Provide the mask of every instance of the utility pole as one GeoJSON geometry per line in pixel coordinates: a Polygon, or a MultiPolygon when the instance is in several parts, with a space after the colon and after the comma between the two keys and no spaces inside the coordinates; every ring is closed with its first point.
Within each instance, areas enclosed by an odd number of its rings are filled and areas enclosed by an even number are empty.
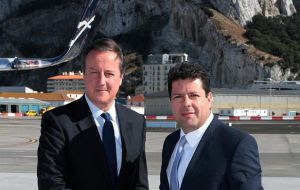
{"type": "Polygon", "coordinates": [[[269,84],[269,116],[272,116],[271,109],[271,103],[272,89],[272,78],[268,78],[269,84]]]}

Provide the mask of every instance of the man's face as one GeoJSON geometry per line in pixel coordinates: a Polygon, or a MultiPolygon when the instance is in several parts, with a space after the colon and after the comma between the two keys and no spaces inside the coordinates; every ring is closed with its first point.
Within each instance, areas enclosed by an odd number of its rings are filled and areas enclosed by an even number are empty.
{"type": "Polygon", "coordinates": [[[199,79],[180,79],[172,82],[171,102],[171,108],[174,116],[176,120],[182,128],[185,133],[193,131],[197,129],[203,125],[209,116],[212,102],[212,94],[210,91],[206,97],[205,91],[202,86],[202,81],[199,79]]]}
{"type": "Polygon", "coordinates": [[[112,104],[112,103],[115,98],[120,86],[122,82],[123,75],[121,73],[119,65],[120,65],[120,60],[115,52],[109,51],[105,51],[103,52],[95,50],[91,50],[86,57],[85,62],[85,71],[83,76],[85,87],[85,92],[89,99],[99,108],[104,111],[107,111],[112,104]]]}

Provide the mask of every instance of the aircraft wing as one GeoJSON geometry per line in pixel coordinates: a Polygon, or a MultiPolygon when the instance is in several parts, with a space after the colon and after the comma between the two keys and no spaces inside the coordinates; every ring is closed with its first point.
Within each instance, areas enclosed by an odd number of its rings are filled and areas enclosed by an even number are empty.
{"type": "Polygon", "coordinates": [[[77,57],[81,52],[83,46],[86,40],[88,33],[90,30],[93,22],[95,18],[95,12],[99,4],[100,0],[89,0],[89,1],[78,24],[73,37],[69,42],[67,50],[62,54],[56,57],[50,58],[17,58],[19,57],[11,58],[0,58],[0,71],[24,70],[28,70],[52,66],[69,61],[77,57]]]}

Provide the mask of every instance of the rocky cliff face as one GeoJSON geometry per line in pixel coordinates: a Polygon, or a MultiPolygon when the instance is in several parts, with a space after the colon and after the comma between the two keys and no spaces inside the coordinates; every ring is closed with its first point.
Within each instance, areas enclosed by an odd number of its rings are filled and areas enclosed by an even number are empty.
{"type": "Polygon", "coordinates": [[[144,24],[149,19],[153,16],[158,15],[162,15],[170,11],[169,3],[170,4],[167,0],[162,0],[158,1],[152,0],[147,1],[139,0],[134,1],[132,0],[124,0],[120,1],[118,0],[114,1],[108,0],[104,0],[101,4],[98,11],[97,11],[100,16],[101,14],[101,24],[97,27],[97,31],[106,34],[113,36],[129,32],[144,24]]]}
{"type": "MultiPolygon", "coordinates": [[[[278,60],[272,59],[265,61],[260,57],[248,52],[251,48],[244,44],[245,40],[235,30],[229,31],[219,26],[225,23],[229,23],[233,20],[242,25],[251,19],[254,14],[261,13],[268,16],[282,14],[289,15],[295,12],[293,4],[290,0],[255,0],[251,1],[245,0],[193,0],[189,1],[181,0],[103,0],[97,12],[96,24],[90,36],[89,41],[96,37],[107,36],[112,37],[118,41],[126,51],[134,51],[144,56],[150,53],[171,53],[184,52],[189,54],[190,60],[199,62],[208,68],[212,77],[212,83],[214,87],[244,87],[253,80],[271,77],[272,69],[276,67],[278,60]],[[201,8],[203,3],[208,4],[229,18],[216,22],[213,18],[209,18],[201,8]]],[[[0,57],[53,57],[63,52],[71,37],[84,8],[86,0],[71,0],[67,1],[59,0],[1,0],[0,5],[0,57]]],[[[80,59],[76,59],[68,63],[56,67],[40,70],[21,72],[14,72],[0,73],[0,85],[26,85],[35,89],[45,91],[47,77],[51,76],[65,70],[79,70],[80,59]]],[[[289,77],[280,71],[277,77],[282,78],[289,77]]],[[[237,28],[242,26],[235,24],[237,28]]]]}
{"type": "Polygon", "coordinates": [[[164,30],[168,34],[162,34],[162,36],[173,36],[168,38],[161,37],[160,41],[165,40],[163,44],[169,44],[168,46],[176,50],[176,45],[185,49],[185,52],[189,54],[191,60],[199,62],[206,66],[209,71],[212,78],[212,85],[215,87],[244,88],[255,80],[272,77],[280,80],[287,79],[288,75],[279,69],[278,62],[281,60],[259,51],[252,47],[245,44],[246,39],[243,39],[242,34],[244,32],[243,28],[235,24],[225,17],[214,11],[214,17],[208,18],[202,10],[199,5],[193,4],[184,4],[174,3],[175,7],[172,7],[171,18],[169,23],[164,30]],[[216,21],[221,22],[224,26],[220,27],[225,31],[220,31],[219,25],[216,21]],[[172,39],[178,39],[174,42],[172,39]]]}
{"type": "Polygon", "coordinates": [[[284,15],[289,16],[295,13],[297,11],[296,10],[293,4],[292,0],[250,0],[252,1],[246,0],[210,0],[209,2],[217,9],[225,15],[230,18],[231,18],[241,25],[245,25],[248,21],[251,21],[252,17],[257,14],[262,14],[266,16],[276,16],[280,14],[284,15]]]}

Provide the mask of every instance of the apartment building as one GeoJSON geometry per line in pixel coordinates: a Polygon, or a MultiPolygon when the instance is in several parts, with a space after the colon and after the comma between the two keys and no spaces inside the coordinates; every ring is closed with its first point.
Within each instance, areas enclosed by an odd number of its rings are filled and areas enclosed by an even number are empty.
{"type": "Polygon", "coordinates": [[[188,55],[184,53],[175,53],[173,54],[157,54],[153,55],[153,54],[148,55],[148,57],[147,61],[143,66],[143,79],[144,93],[149,94],[147,93],[152,93],[162,91],[167,89],[167,78],[169,70],[176,64],[178,63],[187,62],[188,60],[188,55]]]}
{"type": "Polygon", "coordinates": [[[71,72],[65,72],[61,75],[59,75],[52,77],[48,78],[47,85],[47,92],[52,92],[60,90],[76,91],[80,91],[83,92],[84,90],[84,86],[83,75],[81,72],[77,73],[71,72]]]}

